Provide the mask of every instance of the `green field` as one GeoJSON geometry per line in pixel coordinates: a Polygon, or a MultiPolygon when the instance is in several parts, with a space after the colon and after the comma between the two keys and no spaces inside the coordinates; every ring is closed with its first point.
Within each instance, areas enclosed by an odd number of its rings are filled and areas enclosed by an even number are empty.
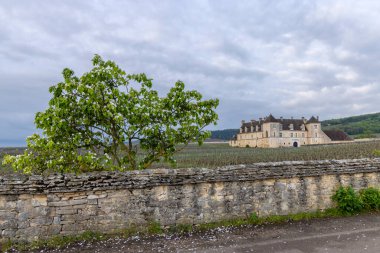
{"type": "MultiPolygon", "coordinates": [[[[329,145],[305,146],[298,148],[279,148],[275,149],[253,148],[235,148],[229,147],[227,143],[213,144],[207,143],[200,147],[198,145],[192,144],[186,147],[174,156],[177,162],[177,168],[194,167],[202,167],[213,168],[226,165],[249,164],[259,162],[292,161],[303,160],[319,160],[342,159],[351,159],[358,158],[373,157],[373,150],[380,150],[380,140],[375,141],[329,145]]],[[[0,161],[4,153],[18,154],[22,152],[22,149],[12,148],[4,148],[0,150],[0,161]]],[[[170,167],[170,165],[163,163],[155,163],[152,168],[165,167],[170,167]]],[[[3,172],[7,170],[3,167],[3,172]]]]}

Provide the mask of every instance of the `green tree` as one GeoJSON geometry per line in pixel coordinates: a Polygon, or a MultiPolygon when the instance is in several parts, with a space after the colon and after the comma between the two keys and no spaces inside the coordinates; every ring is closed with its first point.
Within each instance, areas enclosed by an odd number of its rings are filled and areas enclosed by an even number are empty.
{"type": "Polygon", "coordinates": [[[46,170],[64,172],[80,172],[98,170],[119,170],[144,169],[161,159],[174,163],[173,157],[178,145],[196,141],[201,145],[206,138],[210,136],[210,132],[203,130],[208,124],[216,124],[218,116],[214,110],[220,102],[216,99],[202,100],[202,95],[196,91],[185,91],[185,84],[178,80],[165,97],[160,97],[156,91],[152,89],[152,79],[147,78],[145,74],[136,74],[128,75],[112,61],[104,61],[100,56],[94,55],[92,70],[81,77],[76,77],[73,71],[67,68],[63,70],[64,81],[53,86],[49,90],[52,95],[48,108],[43,112],[38,112],[35,117],[36,127],[42,130],[42,135],[35,134],[27,138],[27,148],[22,155],[5,157],[4,162],[12,165],[15,170],[27,173],[41,173],[46,170]]]}

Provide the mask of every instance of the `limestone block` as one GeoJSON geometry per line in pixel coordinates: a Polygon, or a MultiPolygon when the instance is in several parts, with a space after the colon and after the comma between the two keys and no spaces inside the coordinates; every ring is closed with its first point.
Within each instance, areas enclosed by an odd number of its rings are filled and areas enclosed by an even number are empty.
{"type": "Polygon", "coordinates": [[[64,200],[59,200],[61,201],[56,201],[48,202],[48,206],[53,207],[59,207],[70,206],[72,205],[68,202],[70,201],[64,200]]]}
{"type": "Polygon", "coordinates": [[[56,210],[56,214],[77,214],[78,212],[78,210],[77,209],[72,207],[73,206],[68,206],[70,207],[63,208],[59,208],[56,210]]]}
{"type": "Polygon", "coordinates": [[[365,173],[364,177],[366,178],[367,182],[367,186],[370,187],[379,187],[380,183],[380,178],[378,173],[365,173]]]}
{"type": "Polygon", "coordinates": [[[10,219],[8,220],[1,220],[0,223],[0,230],[3,229],[16,229],[17,227],[17,221],[14,219],[10,219]]]}
{"type": "Polygon", "coordinates": [[[47,196],[45,195],[33,195],[32,200],[31,198],[31,203],[33,207],[43,206],[47,206],[47,196]]]}
{"type": "Polygon", "coordinates": [[[47,197],[47,202],[57,202],[61,200],[61,198],[55,194],[48,194],[47,197]]]}
{"type": "Polygon", "coordinates": [[[155,187],[155,198],[159,201],[163,201],[168,200],[168,186],[157,186],[159,187],[155,187]]]}
{"type": "Polygon", "coordinates": [[[53,224],[56,225],[60,224],[61,222],[61,217],[60,216],[57,216],[53,217],[53,224]]]}
{"type": "Polygon", "coordinates": [[[61,231],[62,227],[63,226],[59,225],[54,224],[50,226],[48,226],[47,233],[50,236],[59,235],[61,231]]]}
{"type": "Polygon", "coordinates": [[[18,213],[17,218],[17,220],[22,221],[20,222],[26,221],[31,218],[32,218],[33,214],[32,216],[32,211],[30,210],[26,210],[26,211],[18,213]]]}
{"type": "Polygon", "coordinates": [[[29,220],[23,221],[18,220],[17,223],[17,228],[19,229],[30,227],[30,223],[29,220]]]}
{"type": "Polygon", "coordinates": [[[33,227],[39,227],[43,225],[51,225],[53,220],[53,218],[51,217],[44,216],[41,216],[34,218],[30,220],[30,226],[33,227]]]}
{"type": "Polygon", "coordinates": [[[73,199],[75,200],[71,200],[69,201],[70,205],[76,206],[74,205],[80,205],[87,204],[87,199],[73,199]]]}
{"type": "Polygon", "coordinates": [[[10,220],[11,219],[15,219],[17,215],[17,212],[16,211],[0,210],[0,221],[10,220]]]}
{"type": "Polygon", "coordinates": [[[98,199],[88,199],[87,204],[90,205],[98,205],[98,199]]]}
{"type": "Polygon", "coordinates": [[[4,238],[14,238],[16,235],[16,231],[18,230],[14,229],[6,229],[1,232],[1,236],[4,238]]]}
{"type": "Polygon", "coordinates": [[[103,198],[105,198],[109,195],[105,193],[106,194],[101,194],[97,195],[93,194],[87,196],[87,199],[90,200],[98,199],[103,198]]]}

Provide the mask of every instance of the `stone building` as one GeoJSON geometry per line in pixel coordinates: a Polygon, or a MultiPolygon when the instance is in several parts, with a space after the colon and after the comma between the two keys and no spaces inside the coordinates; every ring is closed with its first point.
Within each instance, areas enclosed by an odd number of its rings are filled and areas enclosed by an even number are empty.
{"type": "Polygon", "coordinates": [[[270,115],[269,116],[258,120],[252,120],[249,122],[242,121],[240,131],[233,139],[229,141],[230,146],[237,147],[261,147],[266,148],[289,147],[298,147],[304,145],[324,144],[329,143],[332,141],[321,129],[321,124],[318,118],[313,116],[308,120],[302,117],[302,119],[285,119],[281,117],[278,119],[270,115]]]}

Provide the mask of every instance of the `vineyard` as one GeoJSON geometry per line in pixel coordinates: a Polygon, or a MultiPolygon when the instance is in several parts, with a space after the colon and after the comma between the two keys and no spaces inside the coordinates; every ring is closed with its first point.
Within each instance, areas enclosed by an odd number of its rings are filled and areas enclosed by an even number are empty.
{"type": "MultiPolygon", "coordinates": [[[[374,157],[374,150],[380,150],[380,140],[375,141],[330,145],[323,145],[305,146],[298,148],[279,148],[275,149],[259,148],[237,148],[229,147],[227,143],[219,144],[205,144],[200,147],[196,145],[190,145],[176,155],[177,167],[204,167],[213,168],[226,165],[247,164],[261,162],[294,161],[299,160],[320,160],[343,159],[351,159],[369,157],[374,157]]],[[[168,167],[164,164],[156,164],[155,167],[168,167]]]]}
{"type": "MultiPolygon", "coordinates": [[[[371,157],[375,156],[374,150],[380,150],[380,140],[376,141],[333,145],[304,146],[299,148],[279,148],[275,149],[253,148],[235,148],[229,147],[227,143],[213,144],[207,143],[200,147],[194,144],[189,145],[174,156],[177,162],[177,168],[194,167],[204,167],[213,168],[226,165],[247,164],[261,162],[291,161],[302,160],[319,160],[342,159],[349,159],[371,157]]],[[[0,151],[0,161],[5,153],[12,154],[19,154],[24,150],[20,148],[2,148],[0,151]]],[[[170,165],[163,163],[155,163],[152,168],[165,167],[170,167],[170,165]]],[[[2,167],[2,173],[9,172],[9,168],[2,167]]],[[[0,166],[1,169],[1,161],[0,166]]]]}

